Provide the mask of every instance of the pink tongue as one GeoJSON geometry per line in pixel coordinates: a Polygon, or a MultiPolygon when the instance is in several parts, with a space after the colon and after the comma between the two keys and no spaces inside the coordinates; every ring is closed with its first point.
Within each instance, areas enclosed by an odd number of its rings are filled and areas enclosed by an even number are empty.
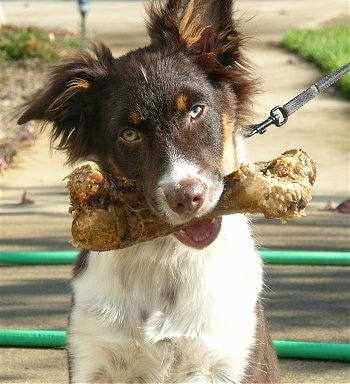
{"type": "Polygon", "coordinates": [[[184,232],[192,239],[195,241],[202,241],[210,236],[210,235],[212,231],[213,224],[212,220],[207,220],[195,224],[188,227],[184,228],[184,232]]]}
{"type": "Polygon", "coordinates": [[[220,232],[222,219],[223,218],[219,217],[214,219],[208,220],[204,220],[198,223],[189,226],[175,233],[176,238],[183,243],[188,246],[198,249],[202,249],[210,245],[217,237],[220,232]]]}

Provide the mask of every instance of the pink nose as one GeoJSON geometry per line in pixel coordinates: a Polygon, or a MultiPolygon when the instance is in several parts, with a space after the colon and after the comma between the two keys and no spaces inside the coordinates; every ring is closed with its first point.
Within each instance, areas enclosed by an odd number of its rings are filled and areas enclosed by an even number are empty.
{"type": "Polygon", "coordinates": [[[205,197],[205,189],[203,185],[200,180],[193,178],[184,180],[175,186],[169,187],[165,190],[165,194],[166,200],[169,206],[174,212],[178,214],[193,213],[199,209],[203,204],[205,197]]]}

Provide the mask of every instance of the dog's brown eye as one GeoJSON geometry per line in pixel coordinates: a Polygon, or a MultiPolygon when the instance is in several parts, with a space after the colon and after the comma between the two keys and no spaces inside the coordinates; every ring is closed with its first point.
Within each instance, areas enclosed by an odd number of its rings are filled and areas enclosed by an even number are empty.
{"type": "Polygon", "coordinates": [[[193,120],[201,116],[204,110],[204,106],[202,105],[195,105],[190,111],[190,116],[192,120],[193,120]]]}
{"type": "Polygon", "coordinates": [[[133,142],[140,140],[140,137],[138,133],[134,129],[128,128],[123,131],[122,132],[120,136],[122,140],[123,140],[130,143],[133,142]]]}

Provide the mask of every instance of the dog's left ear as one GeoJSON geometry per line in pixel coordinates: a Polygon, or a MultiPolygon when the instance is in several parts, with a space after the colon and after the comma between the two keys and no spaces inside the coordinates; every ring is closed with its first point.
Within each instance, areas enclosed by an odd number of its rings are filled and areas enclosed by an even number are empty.
{"type": "Polygon", "coordinates": [[[163,46],[169,46],[175,49],[182,47],[202,66],[204,70],[211,71],[215,69],[230,66],[236,62],[240,53],[239,48],[242,39],[232,19],[232,0],[168,0],[165,5],[161,6],[159,2],[152,2],[148,10],[149,17],[148,30],[150,36],[153,44],[163,46]]]}
{"type": "Polygon", "coordinates": [[[251,68],[242,51],[242,42],[244,38],[238,29],[238,23],[233,17],[233,0],[168,0],[164,3],[159,0],[153,0],[148,10],[149,17],[148,30],[153,45],[157,46],[161,49],[169,49],[176,52],[182,50],[205,72],[210,80],[214,82],[220,81],[230,86],[236,98],[236,115],[235,120],[238,125],[246,125],[251,112],[251,104],[252,96],[259,90],[257,80],[252,76],[251,68]]]}

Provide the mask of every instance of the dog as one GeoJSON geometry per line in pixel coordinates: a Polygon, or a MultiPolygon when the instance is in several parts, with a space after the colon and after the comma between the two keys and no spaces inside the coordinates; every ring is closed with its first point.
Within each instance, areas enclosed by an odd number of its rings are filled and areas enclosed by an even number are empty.
{"type": "Polygon", "coordinates": [[[256,252],[245,215],[237,214],[191,224],[191,219],[203,217],[214,208],[223,190],[223,176],[233,171],[243,160],[244,152],[241,127],[247,122],[252,98],[256,90],[256,82],[242,52],[243,37],[234,18],[232,0],[170,0],[151,2],[148,6],[148,30],[151,45],[131,51],[116,59],[104,44],[93,45],[92,51],[78,54],[54,69],[46,88],[29,102],[19,120],[20,125],[33,119],[52,124],[52,139],[58,143],[57,148],[67,152],[69,163],[89,159],[113,177],[125,177],[136,180],[153,212],[165,221],[174,225],[185,224],[185,228],[167,236],[119,250],[96,252],[82,251],[74,267],[72,310],[69,321],[68,356],[71,383],[275,383],[279,381],[276,357],[265,322],[261,296],[263,285],[262,263],[256,252]]]}

